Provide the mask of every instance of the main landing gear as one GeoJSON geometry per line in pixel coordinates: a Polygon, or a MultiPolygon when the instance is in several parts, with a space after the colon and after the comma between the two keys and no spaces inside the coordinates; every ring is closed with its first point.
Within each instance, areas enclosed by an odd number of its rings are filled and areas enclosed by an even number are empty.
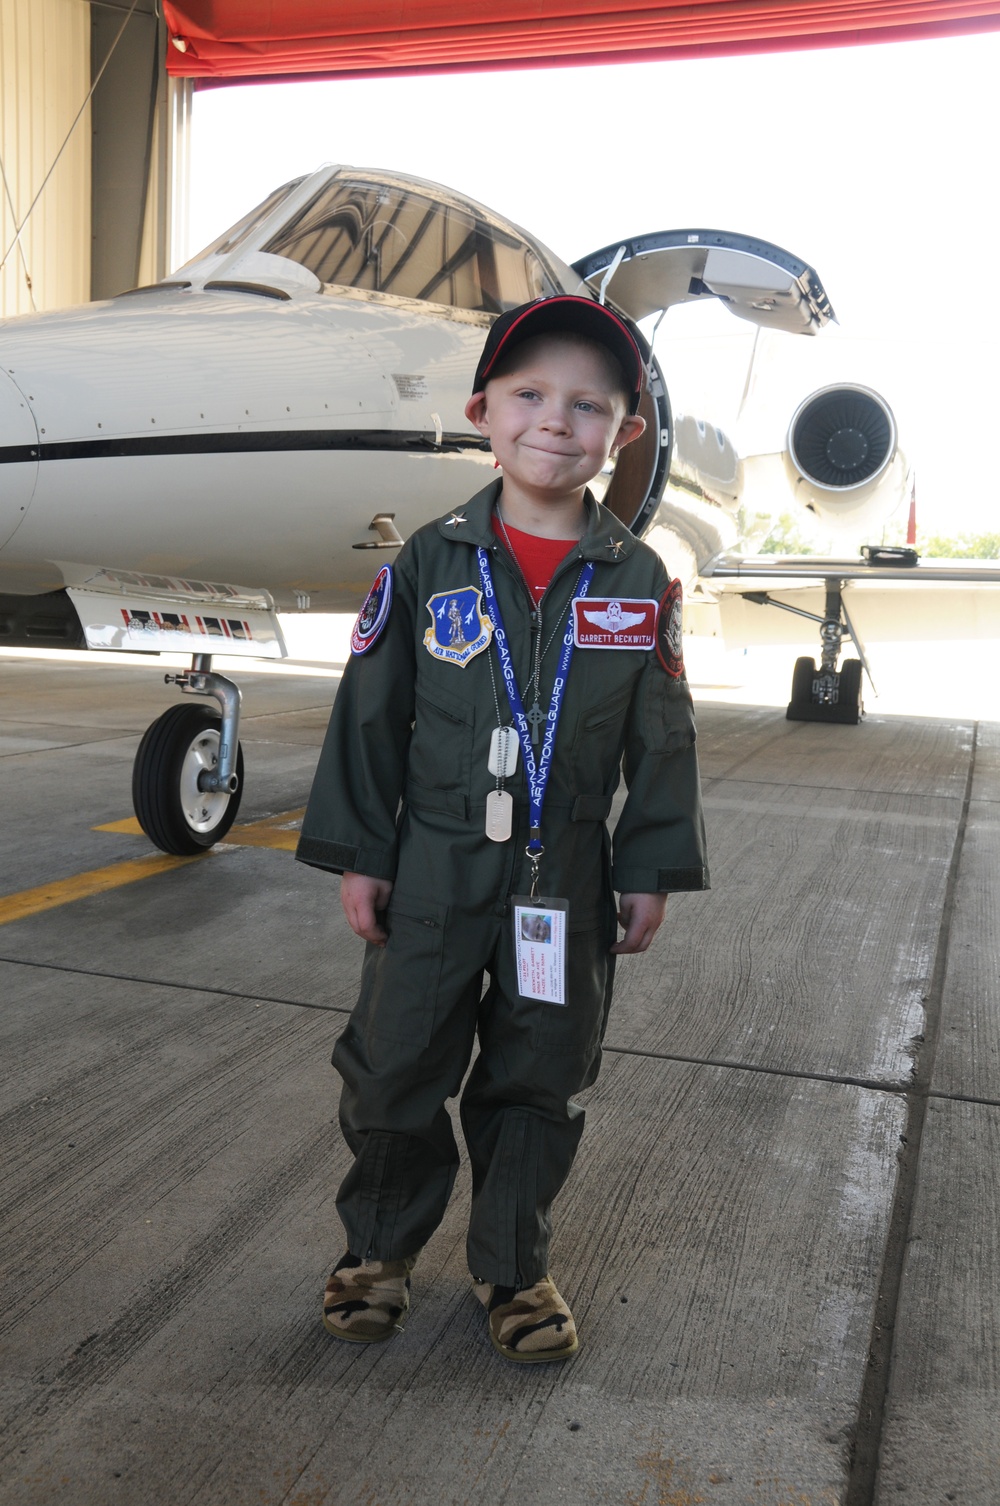
{"type": "MultiPolygon", "coordinates": [[[[857,725],[864,714],[862,696],[862,662],[858,659],[845,659],[839,671],[829,666],[825,644],[819,667],[812,658],[801,657],[796,660],[793,671],[791,698],[786,710],[786,718],[790,720],[834,722],[857,725]]],[[[832,664],[836,664],[837,655],[833,654],[832,664]]]]}
{"type": "Polygon", "coordinates": [[[862,699],[862,671],[871,676],[864,649],[852,624],[843,601],[843,582],[836,578],[827,578],[825,608],[822,616],[774,599],[765,592],[749,594],[748,598],[758,604],[775,606],[818,623],[822,647],[819,665],[809,657],[798,657],[794,666],[790,701],[785,714],[789,720],[858,724],[864,713],[862,699]],[[850,637],[860,657],[844,659],[838,671],[837,667],[844,637],[850,637]]]}
{"type": "Polygon", "coordinates": [[[145,731],[133,765],[132,795],[135,813],[141,827],[153,843],[166,853],[185,857],[202,852],[221,840],[233,825],[242,798],[243,754],[238,741],[241,693],[236,683],[211,671],[211,655],[194,655],[191,670],[165,677],[166,683],[177,684],[187,694],[211,697],[220,704],[221,716],[205,704],[173,705],[145,731]]]}

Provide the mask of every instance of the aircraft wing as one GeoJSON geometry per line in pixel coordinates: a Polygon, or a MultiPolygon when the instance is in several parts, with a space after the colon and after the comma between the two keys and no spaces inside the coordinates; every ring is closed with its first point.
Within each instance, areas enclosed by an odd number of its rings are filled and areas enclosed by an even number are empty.
{"type": "Polygon", "coordinates": [[[819,628],[820,647],[832,656],[826,668],[832,673],[842,640],[850,641],[862,665],[869,667],[865,644],[1000,639],[1000,561],[940,560],[904,565],[879,562],[874,549],[875,560],[822,557],[724,556],[712,562],[701,575],[685,610],[685,627],[693,634],[720,637],[730,649],[773,644],[802,644],[819,628]]]}
{"type": "Polygon", "coordinates": [[[745,592],[748,583],[755,582],[755,589],[786,589],[832,579],[847,582],[891,583],[896,588],[921,588],[929,583],[963,585],[1000,585],[1000,564],[965,560],[942,560],[931,563],[891,563],[878,561],[877,555],[873,559],[818,556],[724,556],[710,563],[702,572],[703,579],[710,583],[712,592],[745,592]]]}

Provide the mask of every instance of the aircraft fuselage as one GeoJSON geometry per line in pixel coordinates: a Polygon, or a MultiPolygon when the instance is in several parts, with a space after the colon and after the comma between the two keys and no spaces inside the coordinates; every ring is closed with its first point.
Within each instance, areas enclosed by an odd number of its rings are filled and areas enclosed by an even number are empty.
{"type": "Polygon", "coordinates": [[[36,316],[1,326],[3,443],[0,447],[0,591],[59,590],[91,565],[264,586],[282,606],[304,591],[326,610],[348,609],[363,594],[374,571],[369,522],[376,511],[395,511],[402,536],[484,485],[493,464],[462,412],[488,318],[458,311],[390,308],[365,298],[301,296],[280,300],[249,292],[166,288],[53,315],[36,316]]]}

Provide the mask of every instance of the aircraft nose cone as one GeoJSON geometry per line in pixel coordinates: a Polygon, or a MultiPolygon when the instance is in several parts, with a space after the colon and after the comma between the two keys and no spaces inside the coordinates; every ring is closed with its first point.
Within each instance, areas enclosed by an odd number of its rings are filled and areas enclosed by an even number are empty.
{"type": "Polygon", "coordinates": [[[38,435],[35,421],[26,398],[8,372],[0,371],[0,548],[6,543],[23,519],[34,491],[38,467],[38,435]]]}

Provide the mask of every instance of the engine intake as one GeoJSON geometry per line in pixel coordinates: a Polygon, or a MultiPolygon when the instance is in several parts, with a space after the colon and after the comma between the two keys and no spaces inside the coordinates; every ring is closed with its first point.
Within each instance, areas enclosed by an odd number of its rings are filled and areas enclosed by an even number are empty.
{"type": "Polygon", "coordinates": [[[896,426],[891,410],[875,392],[861,387],[835,386],[823,389],[809,397],[794,414],[789,430],[788,450],[791,461],[801,476],[815,487],[840,492],[867,485],[878,478],[891,463],[896,451],[896,426]]]}
{"type": "Polygon", "coordinates": [[[856,547],[863,530],[876,527],[892,514],[909,491],[908,463],[897,443],[897,426],[890,407],[878,393],[854,384],[832,386],[818,390],[803,401],[792,418],[782,461],[796,501],[856,547]]]}

